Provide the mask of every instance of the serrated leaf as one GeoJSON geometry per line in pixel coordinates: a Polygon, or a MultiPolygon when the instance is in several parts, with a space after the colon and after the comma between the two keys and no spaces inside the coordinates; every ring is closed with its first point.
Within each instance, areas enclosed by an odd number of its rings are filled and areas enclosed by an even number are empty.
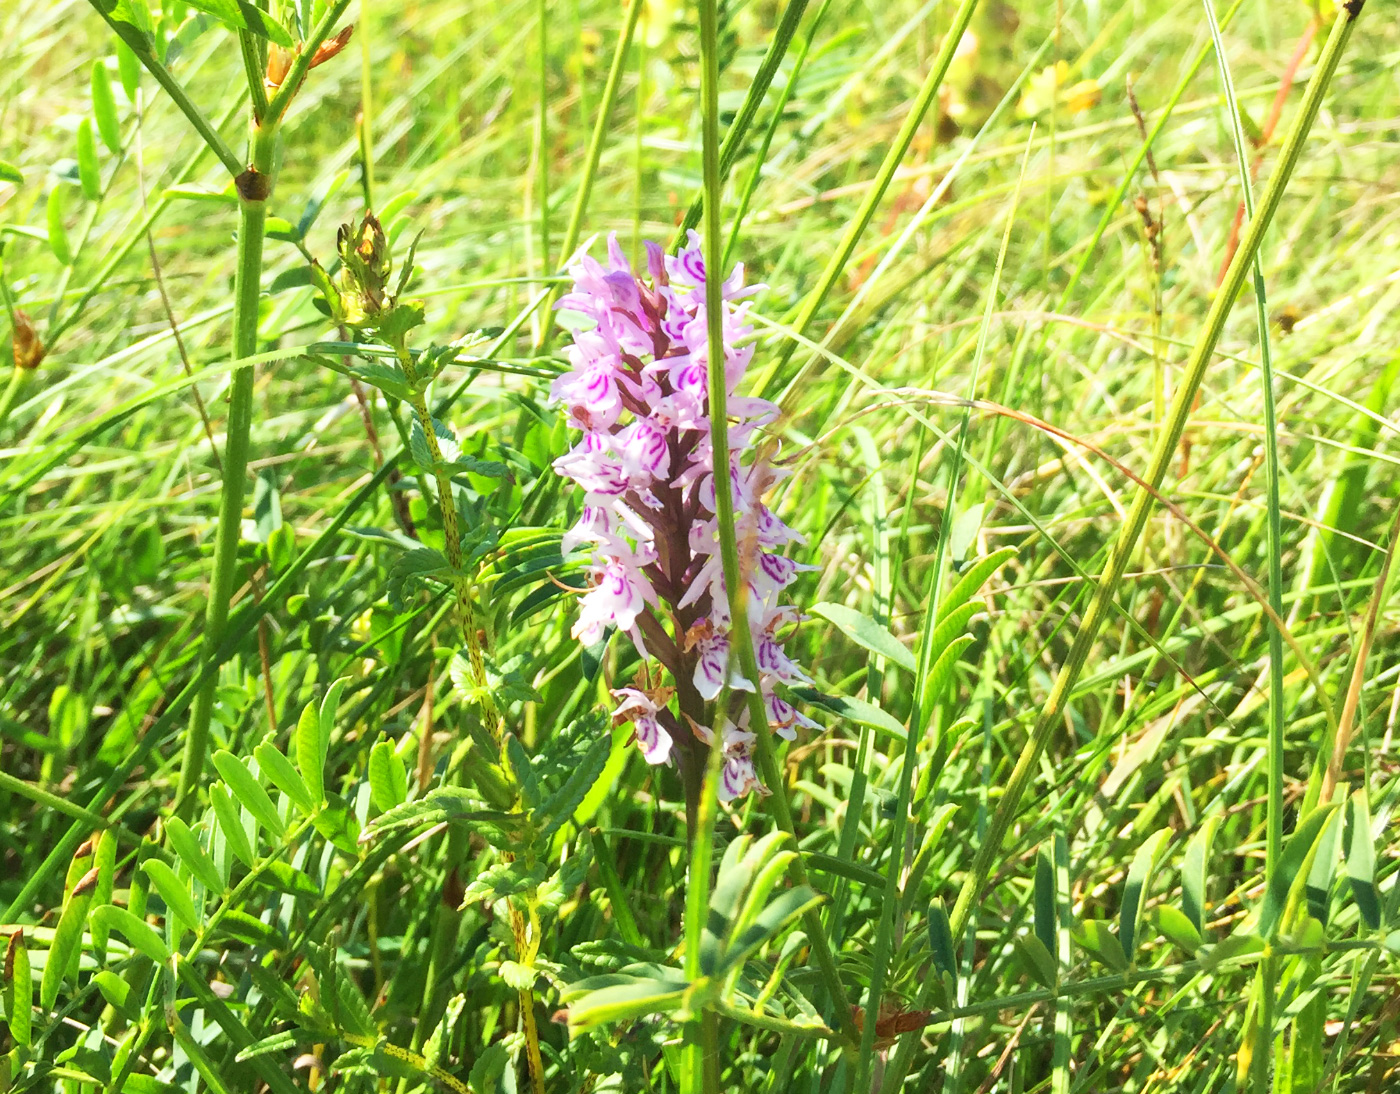
{"type": "Polygon", "coordinates": [[[240,759],[226,750],[217,750],[212,757],[215,768],[228,785],[229,790],[237,801],[265,828],[279,841],[285,836],[285,827],[269,795],[240,759]]]}
{"type": "Polygon", "coordinates": [[[90,118],[84,116],[79,123],[76,136],[78,169],[80,185],[84,195],[89,201],[98,201],[101,197],[100,171],[93,125],[90,118]]]}
{"type": "Polygon", "coordinates": [[[220,829],[229,848],[238,859],[249,867],[254,865],[256,857],[243,825],[241,816],[224,783],[220,782],[210,786],[209,791],[211,804],[220,829]]]}
{"type": "MultiPolygon", "coordinates": [[[[141,868],[166,906],[169,913],[177,922],[179,929],[195,932],[199,930],[200,920],[186,885],[164,861],[158,858],[148,858],[141,864],[141,868]]],[[[177,931],[172,937],[179,938],[177,931]]]]}
{"type": "Polygon", "coordinates": [[[533,766],[518,737],[513,733],[508,732],[505,737],[504,753],[513,770],[519,788],[521,801],[528,811],[532,811],[540,805],[540,787],[533,766]]]}
{"type": "Polygon", "coordinates": [[[282,790],[303,815],[310,814],[316,807],[309,788],[288,759],[269,739],[265,739],[254,750],[254,757],[257,761],[260,769],[278,789],[282,790]]]}
{"type": "Polygon", "coordinates": [[[1183,912],[1199,935],[1205,938],[1206,893],[1210,852],[1215,833],[1223,818],[1223,813],[1214,813],[1204,819],[1201,827],[1188,843],[1181,868],[1183,912]]]}
{"type": "Polygon", "coordinates": [[[1346,848],[1346,868],[1349,885],[1362,919],[1371,930],[1379,929],[1381,922],[1381,908],[1375,884],[1375,854],[1371,831],[1371,819],[1367,792],[1364,788],[1353,793],[1348,803],[1348,832],[1346,848]]]}
{"type": "Polygon", "coordinates": [[[172,848],[189,871],[212,894],[223,894],[224,886],[218,870],[186,823],[180,817],[171,817],[166,823],[166,834],[172,848]]]}
{"type": "Polygon", "coordinates": [[[244,1062],[259,1056],[275,1052],[284,1052],[295,1047],[298,1039],[296,1031],[283,1031],[261,1039],[239,1050],[235,1057],[235,1061],[244,1062]]]}
{"type": "Polygon", "coordinates": [[[1056,986],[1058,975],[1057,964],[1051,952],[1035,933],[1016,935],[1014,942],[1023,959],[1030,974],[1041,986],[1053,990],[1056,986]]]}
{"type": "Polygon", "coordinates": [[[346,1031],[361,1038],[374,1036],[377,1032],[369,1007],[355,982],[339,968],[334,968],[332,973],[335,984],[337,1009],[334,1015],[346,1031]]]}
{"type": "Polygon", "coordinates": [[[423,471],[430,474],[434,471],[435,462],[427,442],[426,434],[418,420],[414,418],[410,424],[410,438],[409,449],[412,460],[423,471]]]}
{"type": "Polygon", "coordinates": [[[92,912],[93,921],[102,922],[106,928],[122,935],[132,947],[160,964],[167,962],[171,955],[163,940],[150,926],[126,909],[113,905],[103,905],[92,912]]]}
{"type": "Polygon", "coordinates": [[[446,582],[451,571],[445,556],[433,548],[418,548],[408,552],[396,559],[387,577],[387,595],[391,606],[396,612],[404,609],[404,595],[409,582],[419,583],[431,577],[446,582]]]}
{"type": "Polygon", "coordinates": [[[1171,829],[1161,829],[1148,838],[1137,850],[1128,871],[1120,913],[1119,937],[1122,949],[1130,962],[1134,960],[1137,936],[1148,889],[1162,852],[1171,837],[1171,829]]]}
{"type": "Polygon", "coordinates": [[[1190,918],[1175,906],[1163,904],[1154,909],[1158,930],[1171,942],[1193,956],[1201,947],[1203,940],[1190,918]]]}
{"type": "Polygon", "coordinates": [[[1285,844],[1274,874],[1267,879],[1267,887],[1259,913],[1259,932],[1265,939],[1274,937],[1288,906],[1296,883],[1300,886],[1307,876],[1302,872],[1308,864],[1324,827],[1337,808],[1336,803],[1318,804],[1313,812],[1303,819],[1285,844]]]}
{"type": "Polygon", "coordinates": [[[539,975],[538,970],[533,966],[510,960],[502,961],[499,968],[499,974],[503,982],[516,991],[526,991],[532,988],[539,975]]]}
{"type": "Polygon", "coordinates": [[[539,863],[531,864],[518,860],[496,863],[477,875],[466,888],[462,900],[462,907],[478,902],[490,905],[503,898],[532,890],[545,879],[545,867],[539,863]]]}
{"type": "Polygon", "coordinates": [[[562,787],[543,802],[536,811],[535,822],[541,829],[540,840],[547,841],[571,818],[604,770],[611,750],[611,736],[600,734],[578,763],[562,787]]]}
{"type": "Polygon", "coordinates": [[[828,620],[856,644],[912,672],[918,670],[914,654],[895,638],[884,626],[855,610],[839,604],[823,602],[815,605],[810,609],[812,613],[828,620]]]}
{"type": "Polygon", "coordinates": [[[523,814],[484,810],[479,800],[462,788],[448,786],[435,788],[422,798],[407,802],[383,814],[368,825],[360,837],[361,842],[366,842],[387,831],[402,827],[448,823],[459,824],[481,835],[499,849],[517,850],[519,832],[525,820],[523,814]]]}
{"type": "Polygon", "coordinates": [[[459,993],[450,999],[441,1018],[424,1044],[422,1054],[429,1068],[439,1066],[442,1062],[446,1046],[452,1030],[465,1008],[466,996],[459,993]]]}
{"type": "Polygon", "coordinates": [[[257,962],[250,962],[244,967],[263,999],[271,1003],[274,1012],[281,1021],[296,1021],[300,1015],[298,995],[290,984],[275,970],[257,962]]]}
{"type": "Polygon", "coordinates": [[[388,740],[381,740],[371,750],[368,766],[368,774],[373,802],[378,809],[385,812],[403,803],[407,797],[407,776],[403,762],[395,753],[393,745],[388,740]]]}
{"type": "Polygon", "coordinates": [[[93,115],[98,133],[110,152],[115,153],[121,152],[121,137],[118,115],[107,66],[102,60],[94,61],[91,74],[91,92],[93,107],[93,115]]]}
{"type": "Polygon", "coordinates": [[[208,13],[229,29],[249,31],[274,43],[291,49],[295,43],[288,31],[282,24],[246,0],[186,0],[189,6],[208,13]]]}
{"type": "Polygon", "coordinates": [[[1110,924],[1104,920],[1085,920],[1071,933],[1074,940],[1084,949],[1113,971],[1124,972],[1128,969],[1128,961],[1118,937],[1113,934],[1110,924]]]}

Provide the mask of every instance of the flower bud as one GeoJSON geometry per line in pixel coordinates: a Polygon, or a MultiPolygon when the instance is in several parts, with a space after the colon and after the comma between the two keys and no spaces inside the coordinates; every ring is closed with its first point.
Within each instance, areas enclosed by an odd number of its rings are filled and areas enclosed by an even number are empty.
{"type": "Polygon", "coordinates": [[[384,310],[389,276],[392,268],[387,239],[380,223],[373,213],[368,212],[358,227],[348,224],[342,225],[338,234],[338,249],[342,261],[341,290],[348,324],[361,325],[376,318],[384,310]]]}
{"type": "Polygon", "coordinates": [[[273,43],[269,45],[265,83],[268,88],[274,90],[280,87],[290,69],[294,54],[291,50],[285,47],[273,43]]]}
{"type": "Polygon", "coordinates": [[[14,361],[17,368],[29,370],[37,369],[47,350],[42,342],[32,321],[25,312],[16,309],[13,314],[14,325],[13,330],[12,345],[14,361]]]}
{"type": "Polygon", "coordinates": [[[333,37],[323,42],[316,50],[308,67],[313,69],[331,59],[342,51],[349,42],[354,29],[353,25],[347,25],[333,37]]]}

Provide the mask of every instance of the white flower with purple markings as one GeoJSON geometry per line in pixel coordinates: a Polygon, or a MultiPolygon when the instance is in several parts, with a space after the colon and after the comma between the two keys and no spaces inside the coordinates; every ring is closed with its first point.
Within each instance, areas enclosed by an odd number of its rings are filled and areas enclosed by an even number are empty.
{"type": "Polygon", "coordinates": [[[583,255],[570,270],[575,284],[557,306],[579,321],[567,354],[572,369],[555,380],[550,391],[581,435],[572,450],[554,462],[556,471],[584,490],[582,515],[564,538],[563,551],[589,550],[588,583],[572,633],[585,644],[596,644],[614,627],[629,636],[644,660],[637,680],[650,682],[654,661],[671,677],[671,686],[616,688],[615,719],[632,724],[636,742],[650,764],[679,760],[690,788],[697,765],[703,769],[713,722],[723,726],[722,798],[727,801],[761,788],[754,767],[747,709],[736,692],[760,690],[773,732],[792,740],[797,725],[815,727],[777,689],[810,681],[782,647],[800,617],[778,597],[805,567],[782,553],[788,544],[803,542],[761,500],[781,475],[752,456],[754,438],[779,415],[771,401],[734,395],[754,355],[746,298],[763,287],[745,286],[741,264],[723,281],[723,328],[736,534],[751,598],[750,625],[761,674],[757,683],[744,678],[731,654],[731,625],[719,546],[707,395],[709,350],[705,311],[705,269],[697,234],[690,233],[690,245],[671,258],[651,243],[647,247],[649,281],[636,276],[614,237],[609,240],[607,265],[583,255]],[[731,694],[729,710],[712,709],[727,688],[731,694]]]}

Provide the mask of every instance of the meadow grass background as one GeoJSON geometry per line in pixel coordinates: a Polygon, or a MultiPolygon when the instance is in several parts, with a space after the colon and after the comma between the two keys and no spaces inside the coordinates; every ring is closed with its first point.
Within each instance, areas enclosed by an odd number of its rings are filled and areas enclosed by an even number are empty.
{"type": "MultiPolygon", "coordinates": [[[[838,602],[916,632],[946,497],[947,443],[974,395],[953,557],[1017,548],[991,585],[943,718],[962,727],[933,786],[917,779],[912,842],[918,853],[889,996],[910,1006],[926,973],[927,902],[951,897],[1071,639],[1133,488],[1111,459],[1137,471],[1216,287],[1242,190],[1214,57],[1208,55],[1118,204],[1110,204],[1143,145],[1127,82],[1149,127],[1210,38],[1199,3],[982,3],[968,46],[804,343],[791,350],[789,323],[851,220],[935,53],[953,5],[833,0],[767,150],[731,252],[759,282],[760,347],[751,373],[786,409],[773,450],[792,470],[775,505],[807,538],[795,603],[838,602]],[[990,306],[987,347],[975,372],[979,323],[990,306]],[[1054,63],[1068,66],[1052,110],[1054,63]]],[[[111,37],[89,6],[64,0],[10,0],[0,8],[0,153],[24,178],[0,184],[3,279],[49,350],[18,387],[0,441],[0,770],[81,805],[190,677],[202,618],[218,491],[236,213],[212,156],[178,177],[200,145],[147,77],[137,107],[118,90],[123,153],[100,149],[104,194],[92,202],[73,184],[78,120],[89,113],[91,62],[111,53],[111,37]],[[54,256],[48,195],[57,189],[72,263],[54,256]],[[207,423],[181,371],[195,370],[207,423]]],[[[1150,903],[1180,901],[1176,862],[1206,814],[1221,812],[1209,873],[1210,927],[1223,936],[1259,902],[1264,843],[1267,627],[1258,599],[1184,522],[1158,508],[1018,819],[964,955],[966,1017],[927,1028],[909,1089],[1211,1091],[1232,1087],[1250,975],[1173,975],[1065,1000],[1068,1061],[1055,1056],[1055,1012],[1035,991],[1013,938],[1029,926],[1036,850],[1062,835],[1068,901],[1077,920],[1115,918],[1132,856],[1160,828],[1174,833],[1150,903]]],[[[373,204],[402,251],[421,229],[416,284],[435,341],[506,326],[555,267],[623,10],[619,3],[549,2],[544,47],[533,1],[365,2],[347,52],[314,72],[295,102],[271,214],[295,225],[310,202],[325,201],[304,246],[328,265],[336,226],[373,204]],[[356,124],[367,89],[370,173],[356,124]]],[[[1316,677],[1290,651],[1285,661],[1287,830],[1325,736],[1327,703],[1340,710],[1397,511],[1394,393],[1400,296],[1400,35],[1391,5],[1373,0],[1353,38],[1262,251],[1278,403],[1285,617],[1316,677]]],[[[445,757],[458,735],[436,604],[396,614],[385,601],[393,502],[429,527],[411,475],[364,501],[221,672],[215,744],[243,752],[343,673],[355,680],[333,737],[331,770],[348,797],[363,780],[368,748],[384,733],[414,767],[426,726],[445,757]]],[[[634,256],[645,238],[666,242],[700,187],[697,39],[685,4],[652,3],[628,59],[582,231],[616,234],[634,256]]],[[[1267,572],[1260,337],[1246,291],[1210,368],[1164,493],[1256,582],[1267,572]]],[[[274,490],[300,548],[320,535],[377,468],[359,404],[341,376],[294,357],[259,365],[250,471],[274,490]]],[[[823,713],[830,729],[789,749],[785,769],[805,848],[867,870],[817,876],[838,898],[842,963],[853,987],[866,977],[879,888],[860,879],[887,869],[899,749],[874,736],[863,814],[846,815],[861,728],[823,713]]],[[[370,892],[336,892],[339,941],[389,1037],[406,1044],[446,1000],[423,997],[424,935],[446,880],[440,855],[386,866],[370,892]]],[[[591,824],[606,831],[640,933],[661,950],[677,943],[685,863],[678,780],[622,749],[591,824]]],[[[1362,951],[1329,959],[1321,979],[1323,1088],[1384,1091],[1399,1081],[1395,961],[1362,951]]],[[[1394,910],[1396,607],[1384,589],[1344,779],[1370,792],[1381,903],[1394,910]]],[[[518,654],[542,699],[515,712],[531,748],[598,702],[600,684],[583,673],[565,597],[517,619],[518,596],[491,620],[502,658],[518,654]]],[[[470,452],[517,450],[538,474],[561,443],[543,380],[483,373],[449,415],[470,452]]],[[[1313,13],[1306,4],[1245,0],[1223,34],[1248,134],[1258,135],[1313,13]]],[[[469,999],[451,1045],[462,1074],[513,1019],[486,917],[465,917],[448,980],[469,999]]],[[[907,682],[817,618],[789,646],[824,690],[908,711],[907,682]]],[[[298,247],[269,239],[260,343],[271,354],[335,335],[305,286],[298,247]]],[[[0,899],[7,906],[72,821],[51,806],[0,788],[0,899]]],[[[232,38],[216,26],[188,41],[175,69],[213,118],[233,107],[243,78],[232,38]]],[[[125,856],[174,794],[178,723],[113,799],[125,856]]],[[[721,108],[735,110],[772,33],[779,5],[756,0],[724,10],[721,108]]],[[[780,1069],[773,1042],[726,1028],[726,1080],[734,1089],[823,1090],[832,1065],[780,1069]]],[[[594,877],[560,915],[553,954],[609,934],[616,908],[594,877]]],[[[553,1089],[584,1089],[562,1025],[546,1028],[553,1089]]],[[[6,919],[50,926],[63,894],[61,869],[6,919]]],[[[1274,140],[1259,147],[1261,187],[1318,49],[1303,55],[1274,140]]],[[[1183,956],[1146,925],[1137,967],[1176,966],[1183,956]]],[[[545,334],[533,316],[500,356],[535,361],[545,334]]],[[[733,222],[756,158],[751,146],[726,187],[725,224],[733,222]]],[[[543,487],[535,522],[565,528],[566,504],[543,487]]],[[[1364,930],[1339,884],[1330,933],[1364,930]]],[[[101,1022],[91,994],[52,1044],[101,1022]]],[[[400,444],[382,400],[372,410],[382,451],[400,444]]],[[[794,63],[795,44],[757,120],[756,140],[794,63]]],[[[660,1090],[669,1082],[655,1046],[644,1069],[660,1090]]],[[[241,149],[244,110],[234,108],[225,138],[241,149]]],[[[720,828],[764,824],[750,804],[720,828]]],[[[1076,948],[1074,979],[1104,974],[1076,948]]]]}

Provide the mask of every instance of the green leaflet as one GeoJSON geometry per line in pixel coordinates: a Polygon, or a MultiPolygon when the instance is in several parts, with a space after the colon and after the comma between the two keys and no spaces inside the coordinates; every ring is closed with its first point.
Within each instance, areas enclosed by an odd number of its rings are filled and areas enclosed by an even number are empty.
{"type": "MultiPolygon", "coordinates": [[[[290,34],[282,24],[246,0],[186,0],[189,6],[210,14],[229,29],[249,31],[278,45],[290,48],[295,44],[290,34]]],[[[133,0],[139,4],[142,0],[133,0]]]]}
{"type": "Polygon", "coordinates": [[[3,998],[5,1018],[12,1039],[18,1046],[27,1046],[31,1043],[33,996],[31,964],[22,929],[16,928],[10,934],[4,958],[3,998]]]}
{"type": "Polygon", "coordinates": [[[100,922],[110,930],[114,930],[125,938],[132,947],[159,963],[167,962],[171,955],[163,940],[150,926],[126,909],[113,905],[103,905],[92,912],[94,921],[100,922]]]}
{"type": "Polygon", "coordinates": [[[216,751],[212,758],[214,766],[225,781],[232,796],[258,820],[279,842],[285,836],[285,827],[269,795],[248,769],[244,762],[227,751],[222,749],[216,751]]]}
{"type": "Polygon", "coordinates": [[[1113,971],[1118,972],[1127,972],[1129,965],[1123,947],[1118,937],[1112,933],[1110,924],[1104,920],[1084,920],[1072,933],[1074,940],[1084,949],[1113,971]]]}
{"type": "Polygon", "coordinates": [[[385,812],[403,803],[407,798],[407,775],[402,759],[397,755],[391,742],[381,739],[371,750],[368,766],[368,774],[373,802],[378,809],[385,812]]]}
{"type": "Polygon", "coordinates": [[[1286,843],[1275,874],[1267,880],[1267,888],[1259,912],[1259,933],[1265,938],[1272,938],[1280,926],[1285,912],[1291,902],[1295,890],[1301,887],[1307,876],[1305,870],[1310,864],[1323,829],[1338,808],[1334,802],[1319,806],[1301,822],[1286,843]]]}
{"type": "Polygon", "coordinates": [[[92,120],[85,116],[80,120],[77,132],[77,160],[80,185],[84,195],[89,201],[98,201],[102,195],[99,164],[92,120]]]}
{"type": "Polygon", "coordinates": [[[238,809],[228,792],[226,785],[222,783],[214,783],[209,789],[211,804],[220,829],[229,848],[237,858],[247,866],[252,867],[255,863],[256,857],[238,809]]]}
{"type": "Polygon", "coordinates": [[[212,894],[218,895],[224,892],[225,886],[217,868],[187,824],[180,817],[172,817],[166,823],[166,833],[172,849],[195,878],[212,894]]]}
{"type": "MultiPolygon", "coordinates": [[[[141,864],[141,868],[150,880],[157,893],[165,903],[168,911],[182,929],[197,932],[200,925],[200,919],[186,885],[164,861],[158,858],[149,858],[141,864]]],[[[178,931],[172,936],[178,938],[178,931]]]]}
{"type": "Polygon", "coordinates": [[[109,151],[115,154],[121,152],[121,136],[117,110],[109,73],[106,65],[102,60],[94,61],[91,74],[91,90],[93,109],[93,116],[99,135],[109,151]]]}
{"type": "Polygon", "coordinates": [[[1360,915],[1370,929],[1377,930],[1381,924],[1381,911],[1378,893],[1374,882],[1375,866],[1375,852],[1371,832],[1371,821],[1367,791],[1363,788],[1353,793],[1348,803],[1348,832],[1346,846],[1346,870],[1349,884],[1360,915]]]}
{"type": "Polygon", "coordinates": [[[822,602],[815,605],[810,609],[813,614],[828,620],[856,644],[912,672],[917,670],[914,654],[909,650],[882,625],[855,610],[839,604],[822,602]]]}
{"type": "Polygon", "coordinates": [[[254,749],[254,756],[262,773],[266,774],[271,782],[289,798],[303,815],[311,814],[317,803],[313,799],[310,789],[287,758],[275,745],[269,736],[254,749]]]}
{"type": "Polygon", "coordinates": [[[1181,868],[1183,912],[1199,936],[1205,937],[1206,897],[1210,851],[1215,833],[1223,818],[1223,814],[1217,812],[1206,817],[1198,831],[1188,843],[1181,868]]]}
{"type": "Polygon", "coordinates": [[[1119,937],[1123,951],[1131,963],[1135,959],[1135,945],[1149,886],[1161,855],[1172,834],[1170,829],[1161,829],[1148,838],[1138,849],[1131,863],[1125,885],[1120,914],[1119,937]]]}

